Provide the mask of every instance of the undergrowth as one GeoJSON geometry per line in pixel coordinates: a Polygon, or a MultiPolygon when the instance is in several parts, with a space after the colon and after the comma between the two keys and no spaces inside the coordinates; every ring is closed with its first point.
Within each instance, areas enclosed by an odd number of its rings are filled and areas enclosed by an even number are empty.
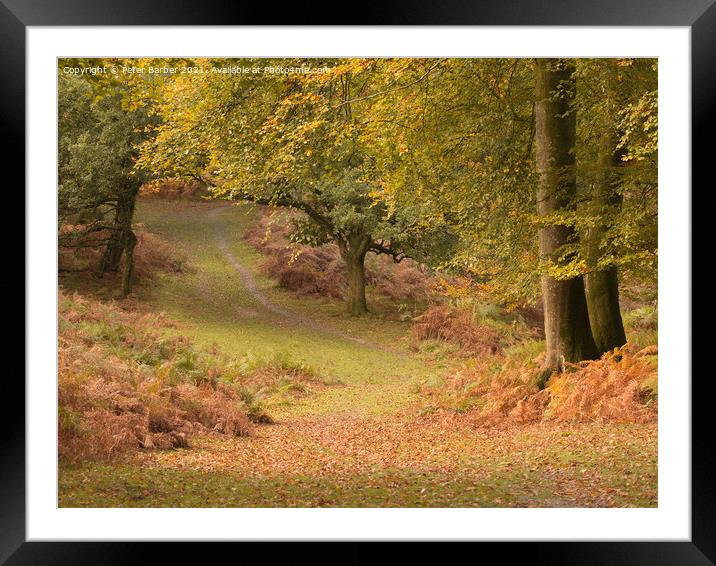
{"type": "MultiPolygon", "coordinates": [[[[297,296],[312,297],[344,298],[347,286],[345,266],[336,244],[328,244],[316,247],[291,243],[289,239],[292,215],[286,211],[278,213],[264,213],[245,235],[246,241],[266,257],[260,268],[281,287],[292,292],[297,296]]],[[[365,271],[368,288],[381,296],[396,301],[420,301],[429,298],[433,282],[426,269],[415,261],[406,258],[399,263],[384,255],[369,254],[366,258],[365,271]]]]}
{"type": "Polygon", "coordinates": [[[624,326],[630,343],[634,344],[636,347],[643,348],[658,343],[658,310],[655,304],[643,306],[624,312],[623,317],[624,326]]]}
{"type": "Polygon", "coordinates": [[[171,335],[176,326],[161,315],[129,310],[117,303],[106,303],[59,291],[58,389],[59,458],[68,461],[91,460],[107,460],[134,450],[188,447],[190,436],[202,433],[213,433],[234,436],[251,435],[255,423],[272,423],[266,407],[272,395],[305,394],[313,388],[328,383],[311,368],[282,356],[269,359],[244,358],[230,359],[215,348],[199,348],[184,336],[171,335]]]}
{"type": "Polygon", "coordinates": [[[531,326],[517,313],[509,313],[498,306],[466,298],[435,303],[419,316],[414,317],[411,331],[412,345],[415,350],[436,350],[429,343],[436,342],[452,346],[447,350],[450,354],[462,357],[501,355],[507,349],[539,336],[541,332],[540,327],[531,326]]]}
{"type": "Polygon", "coordinates": [[[206,186],[196,180],[188,181],[172,178],[166,178],[142,185],[139,194],[140,198],[149,200],[153,199],[162,200],[178,200],[201,201],[205,199],[210,193],[206,186]]]}
{"type": "MultiPolygon", "coordinates": [[[[189,270],[186,254],[175,245],[148,231],[143,224],[135,224],[133,228],[137,239],[137,243],[134,253],[134,280],[140,282],[151,281],[159,272],[181,273],[189,270]]],[[[71,245],[60,245],[58,253],[58,268],[60,273],[67,272],[73,272],[93,276],[97,273],[104,250],[104,245],[100,243],[110,235],[106,232],[97,232],[84,237],[67,238],[68,233],[82,233],[82,226],[63,226],[61,232],[65,237],[64,242],[70,241],[71,245]]],[[[103,276],[108,279],[121,277],[124,261],[123,257],[117,274],[108,273],[103,276]]]]}
{"type": "Polygon", "coordinates": [[[547,421],[574,422],[648,423],[657,421],[658,388],[657,349],[655,345],[640,349],[627,345],[606,354],[599,360],[567,365],[566,372],[552,375],[544,389],[538,388],[542,354],[533,355],[541,349],[542,343],[535,341],[524,343],[509,350],[506,356],[473,360],[457,370],[449,373],[440,384],[423,384],[421,390],[432,402],[423,412],[428,413],[445,410],[466,414],[471,422],[478,426],[523,425],[547,421]]]}

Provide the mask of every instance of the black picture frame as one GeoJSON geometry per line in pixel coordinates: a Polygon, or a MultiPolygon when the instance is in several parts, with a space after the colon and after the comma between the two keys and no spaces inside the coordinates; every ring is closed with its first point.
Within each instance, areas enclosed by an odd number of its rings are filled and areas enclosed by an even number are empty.
{"type": "MultiPolygon", "coordinates": [[[[714,108],[716,104],[716,0],[538,0],[451,0],[438,3],[423,0],[353,5],[351,25],[437,25],[684,26],[691,27],[692,71],[692,186],[701,181],[714,185],[707,170],[713,160],[708,137],[715,129],[714,108]]],[[[338,25],[346,23],[334,5],[309,4],[293,11],[270,4],[236,4],[215,0],[0,0],[0,49],[4,80],[0,90],[0,121],[7,144],[2,161],[11,165],[7,184],[25,186],[24,168],[16,166],[25,162],[25,34],[27,26],[108,25],[254,25],[265,24],[338,25]]],[[[692,384],[692,537],[690,542],[660,542],[476,543],[484,546],[467,552],[482,556],[485,548],[513,563],[662,565],[716,564],[716,472],[710,416],[709,373],[693,374],[692,384]]],[[[24,386],[15,373],[6,375],[2,394],[10,406],[23,406],[12,418],[6,413],[0,432],[0,563],[12,564],[129,564],[150,561],[147,543],[25,542],[25,445],[24,386]]],[[[294,556],[310,555],[314,561],[364,562],[378,554],[387,559],[404,551],[401,546],[378,543],[352,543],[334,551],[316,550],[309,544],[291,544],[286,550],[294,556]]],[[[159,544],[150,549],[161,553],[164,562],[193,560],[201,552],[203,561],[207,561],[207,544],[159,544]]],[[[436,551],[444,558],[445,547],[426,549],[423,544],[418,551],[424,559],[436,551]]],[[[252,552],[264,552],[262,543],[253,543],[252,552]]]]}

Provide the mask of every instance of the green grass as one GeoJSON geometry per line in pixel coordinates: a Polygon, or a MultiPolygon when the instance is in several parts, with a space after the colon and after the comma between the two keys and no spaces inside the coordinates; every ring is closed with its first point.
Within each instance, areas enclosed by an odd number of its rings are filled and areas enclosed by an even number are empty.
{"type": "Polygon", "coordinates": [[[425,474],[402,470],[382,470],[343,481],[307,476],[280,476],[268,478],[243,478],[222,474],[214,474],[122,466],[94,466],[63,469],[60,489],[60,507],[91,507],[101,501],[103,507],[371,507],[481,507],[504,506],[516,503],[517,498],[514,494],[516,482],[526,483],[522,476],[504,477],[481,484],[460,480],[448,474],[425,474]]]}

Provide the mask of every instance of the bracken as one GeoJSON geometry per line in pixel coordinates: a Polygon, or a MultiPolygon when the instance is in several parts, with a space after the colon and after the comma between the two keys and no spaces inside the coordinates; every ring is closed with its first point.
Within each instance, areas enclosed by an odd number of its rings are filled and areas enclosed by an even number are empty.
{"type": "Polygon", "coordinates": [[[106,460],[133,450],[187,447],[190,436],[199,432],[211,432],[233,436],[243,436],[251,434],[252,424],[247,414],[249,407],[242,401],[239,386],[217,378],[224,370],[220,365],[221,361],[210,354],[194,350],[187,338],[163,336],[161,331],[172,326],[162,316],[122,310],[119,306],[83,298],[76,294],[70,297],[61,292],[59,296],[58,413],[60,458],[68,461],[89,460],[106,460]]]}
{"type": "Polygon", "coordinates": [[[591,422],[646,423],[656,422],[658,417],[658,369],[654,357],[658,351],[654,345],[635,352],[632,346],[627,345],[606,354],[599,360],[567,365],[565,372],[553,375],[543,390],[538,388],[539,359],[515,368],[507,359],[496,373],[490,363],[483,361],[450,374],[444,387],[422,388],[425,393],[443,398],[444,408],[458,409],[469,414],[472,422],[477,426],[488,427],[507,425],[525,425],[540,422],[591,422]]]}

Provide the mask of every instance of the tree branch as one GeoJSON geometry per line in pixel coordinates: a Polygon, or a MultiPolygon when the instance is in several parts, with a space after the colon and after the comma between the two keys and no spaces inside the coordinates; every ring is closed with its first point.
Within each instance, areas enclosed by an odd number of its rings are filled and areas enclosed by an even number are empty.
{"type": "Polygon", "coordinates": [[[382,240],[379,242],[372,242],[369,246],[368,250],[378,254],[382,254],[387,255],[391,257],[395,263],[400,263],[404,259],[408,257],[406,253],[402,250],[394,249],[391,244],[386,246],[382,240]]]}
{"type": "Polygon", "coordinates": [[[405,89],[419,83],[429,76],[430,73],[444,61],[441,59],[429,68],[424,74],[414,81],[411,82],[404,85],[401,85],[368,95],[347,100],[344,101],[334,107],[334,109],[338,109],[347,104],[350,104],[354,102],[370,99],[388,94],[395,91],[405,89]]]}
{"type": "Polygon", "coordinates": [[[334,226],[327,217],[323,215],[311,205],[303,201],[294,198],[287,193],[283,193],[273,197],[262,197],[254,195],[245,191],[235,190],[234,194],[238,195],[240,199],[262,205],[271,206],[275,206],[298,209],[308,215],[312,220],[327,231],[330,235],[334,237],[338,236],[334,226]]]}

